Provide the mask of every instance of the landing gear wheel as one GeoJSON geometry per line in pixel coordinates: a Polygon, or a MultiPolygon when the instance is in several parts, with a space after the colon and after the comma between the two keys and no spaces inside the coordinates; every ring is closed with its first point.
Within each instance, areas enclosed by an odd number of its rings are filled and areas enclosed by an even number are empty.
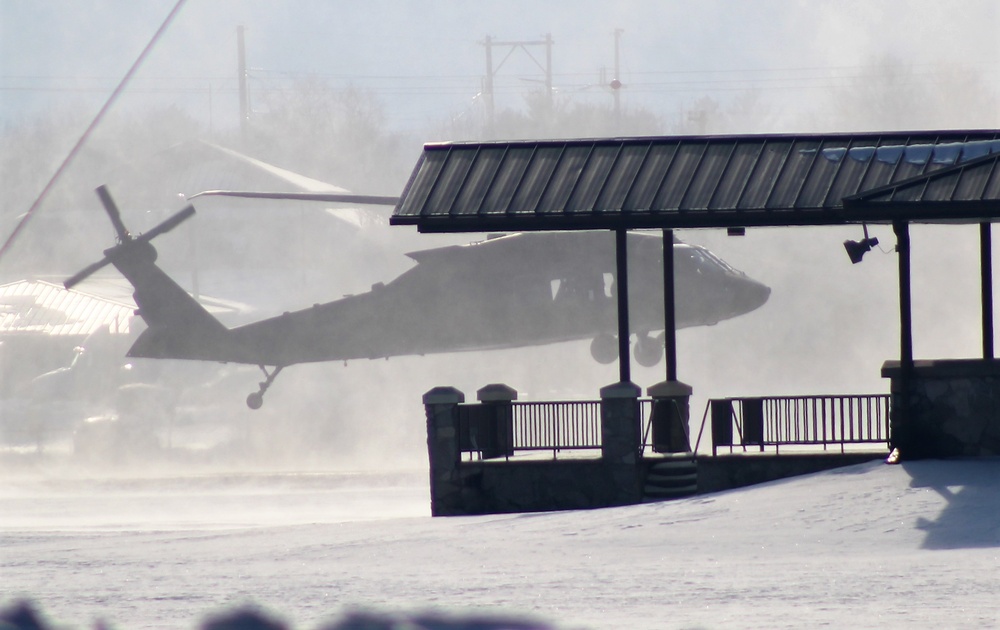
{"type": "Polygon", "coordinates": [[[591,354],[595,361],[602,364],[609,364],[615,361],[618,357],[618,343],[615,336],[608,334],[601,334],[593,339],[590,348],[591,354]]]}
{"type": "Polygon", "coordinates": [[[247,406],[251,409],[256,410],[260,408],[263,404],[263,396],[260,392],[256,392],[248,395],[246,401],[247,406]]]}
{"type": "Polygon", "coordinates": [[[653,367],[659,363],[663,355],[664,350],[662,338],[658,337],[654,338],[646,334],[639,334],[637,337],[634,353],[635,360],[643,367],[653,367]]]}
{"type": "Polygon", "coordinates": [[[247,397],[246,402],[247,406],[252,410],[257,410],[263,405],[263,396],[274,380],[284,367],[278,365],[273,371],[269,373],[264,365],[258,366],[265,375],[267,379],[259,384],[260,388],[257,392],[252,393],[247,397]]]}

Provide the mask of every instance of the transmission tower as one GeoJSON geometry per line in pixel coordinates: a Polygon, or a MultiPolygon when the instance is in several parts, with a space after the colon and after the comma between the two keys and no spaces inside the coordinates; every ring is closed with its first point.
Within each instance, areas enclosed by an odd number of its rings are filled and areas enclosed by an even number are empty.
{"type": "Polygon", "coordinates": [[[552,62],[552,48],[553,42],[551,34],[546,34],[543,40],[521,41],[497,41],[488,35],[481,44],[485,47],[486,55],[486,75],[483,93],[486,103],[488,132],[490,136],[494,133],[495,105],[494,77],[515,51],[522,50],[545,74],[545,102],[548,114],[552,111],[553,105],[552,62]],[[535,58],[529,47],[545,46],[545,61],[544,65],[535,58]],[[506,49],[506,53],[498,64],[494,64],[493,51],[494,47],[506,49]]]}

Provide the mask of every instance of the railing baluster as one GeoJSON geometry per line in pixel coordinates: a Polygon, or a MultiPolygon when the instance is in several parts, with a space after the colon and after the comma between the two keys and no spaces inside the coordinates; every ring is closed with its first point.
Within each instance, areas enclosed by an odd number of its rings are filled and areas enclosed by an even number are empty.
{"type": "Polygon", "coordinates": [[[590,449],[600,449],[600,401],[556,401],[554,402],[516,402],[512,403],[513,447],[514,451],[528,451],[549,450],[555,458],[561,450],[590,449]]]}
{"type": "MultiPolygon", "coordinates": [[[[761,449],[767,446],[773,447],[777,453],[785,445],[815,445],[827,450],[830,445],[839,445],[842,453],[846,451],[846,445],[887,442],[890,396],[882,394],[868,395],[835,395],[787,396],[754,398],[760,400],[763,412],[764,434],[761,449]]],[[[750,398],[731,398],[735,425],[742,443],[744,426],[743,411],[750,398]]]]}

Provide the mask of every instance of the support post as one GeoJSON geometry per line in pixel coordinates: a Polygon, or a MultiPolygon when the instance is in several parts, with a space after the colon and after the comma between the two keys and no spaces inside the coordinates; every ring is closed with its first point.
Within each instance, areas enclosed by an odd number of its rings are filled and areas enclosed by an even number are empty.
{"type": "Polygon", "coordinates": [[[477,392],[477,399],[482,405],[486,413],[484,414],[485,426],[478,428],[485,431],[485,435],[480,436],[485,445],[482,453],[483,459],[490,459],[500,457],[511,457],[514,453],[513,422],[513,415],[512,402],[518,398],[518,391],[504,384],[495,383],[480,388],[477,392]]]}
{"type": "Polygon", "coordinates": [[[629,325],[628,267],[627,260],[627,230],[619,229],[615,231],[616,237],[616,284],[618,319],[618,334],[620,382],[630,382],[629,325]]]}
{"type": "Polygon", "coordinates": [[[653,399],[652,418],[652,450],[656,453],[682,453],[691,452],[689,421],[690,417],[690,399],[693,389],[688,385],[672,379],[647,388],[647,394],[653,399]]]}
{"type": "Polygon", "coordinates": [[[892,447],[904,453],[919,445],[914,444],[914,431],[909,419],[910,393],[913,369],[911,293],[910,244],[907,222],[896,219],[893,223],[893,229],[897,239],[896,247],[898,258],[899,282],[900,332],[900,375],[898,383],[893,383],[891,416],[890,421],[890,442],[892,447]]]}
{"type": "Polygon", "coordinates": [[[991,228],[990,222],[982,222],[980,226],[981,281],[982,311],[982,327],[983,359],[994,359],[993,299],[991,228]]]}
{"type": "Polygon", "coordinates": [[[897,237],[897,246],[899,277],[900,336],[900,356],[901,366],[905,372],[913,369],[912,318],[910,243],[907,222],[896,220],[893,224],[893,229],[897,237]]]}
{"type": "Polygon", "coordinates": [[[676,340],[675,282],[674,261],[674,241],[673,230],[664,229],[662,238],[663,260],[664,306],[664,341],[665,347],[666,381],[672,382],[677,380],[676,340]]]}
{"type": "Polygon", "coordinates": [[[430,468],[430,487],[431,511],[433,516],[459,514],[463,513],[462,491],[462,482],[459,468],[461,460],[461,449],[459,441],[459,405],[465,401],[464,393],[453,387],[436,387],[424,394],[423,399],[426,414],[428,451],[430,468]]]}
{"type": "Polygon", "coordinates": [[[624,505],[638,503],[642,497],[640,478],[642,433],[638,398],[642,390],[632,382],[620,382],[601,388],[602,460],[610,482],[614,488],[611,494],[614,498],[613,504],[624,505]]]}

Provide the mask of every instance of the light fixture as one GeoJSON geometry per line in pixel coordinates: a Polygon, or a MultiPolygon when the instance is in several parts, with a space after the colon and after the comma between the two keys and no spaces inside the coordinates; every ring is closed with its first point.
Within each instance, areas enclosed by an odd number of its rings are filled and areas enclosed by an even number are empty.
{"type": "Polygon", "coordinates": [[[864,234],[865,238],[859,242],[858,241],[848,240],[844,242],[844,246],[851,261],[854,264],[860,263],[864,255],[874,247],[878,245],[878,239],[874,237],[869,237],[867,225],[863,223],[864,234]]]}

